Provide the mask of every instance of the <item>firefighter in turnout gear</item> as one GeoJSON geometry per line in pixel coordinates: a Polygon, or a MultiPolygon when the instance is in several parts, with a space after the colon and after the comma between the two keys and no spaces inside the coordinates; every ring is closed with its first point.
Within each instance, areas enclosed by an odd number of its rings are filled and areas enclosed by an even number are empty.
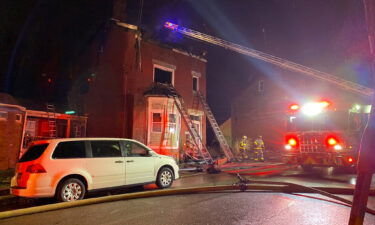
{"type": "Polygon", "coordinates": [[[243,136],[242,139],[239,144],[240,156],[243,159],[248,159],[249,157],[248,158],[248,153],[250,149],[249,146],[249,142],[247,136],[243,136]]]}
{"type": "Polygon", "coordinates": [[[263,152],[265,148],[264,143],[262,139],[262,136],[258,136],[254,141],[253,144],[253,160],[256,161],[262,161],[263,163],[264,159],[263,152]]]}

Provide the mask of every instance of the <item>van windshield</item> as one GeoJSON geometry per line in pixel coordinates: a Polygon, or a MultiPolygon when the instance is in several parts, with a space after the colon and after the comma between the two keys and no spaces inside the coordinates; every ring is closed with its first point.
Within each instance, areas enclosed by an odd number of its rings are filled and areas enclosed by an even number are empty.
{"type": "Polygon", "coordinates": [[[23,162],[32,161],[39,158],[43,153],[46,149],[48,145],[49,144],[41,144],[39,145],[34,145],[30,147],[29,148],[26,152],[21,158],[19,161],[19,162],[23,162]]]}

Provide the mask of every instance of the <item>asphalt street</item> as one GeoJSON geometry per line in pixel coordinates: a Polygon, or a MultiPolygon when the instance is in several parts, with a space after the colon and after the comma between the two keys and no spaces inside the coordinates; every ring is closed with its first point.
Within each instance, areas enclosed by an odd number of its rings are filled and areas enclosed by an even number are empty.
{"type": "MultiPolygon", "coordinates": [[[[190,194],[173,196],[155,197],[110,202],[65,209],[5,219],[1,223],[2,225],[47,224],[91,225],[94,224],[113,225],[134,224],[161,224],[165,225],[186,224],[205,224],[209,225],[226,224],[248,224],[271,225],[314,225],[318,224],[323,225],[338,225],[347,224],[350,212],[349,207],[322,200],[296,195],[277,193],[266,193],[240,192],[236,192],[227,192],[203,194],[190,194]]],[[[366,214],[364,224],[371,225],[375,224],[375,216],[366,214]]]]}
{"type": "MultiPolygon", "coordinates": [[[[334,170],[330,168],[316,168],[310,172],[306,172],[299,168],[293,168],[288,170],[284,170],[278,173],[263,175],[262,173],[250,175],[244,175],[243,177],[252,181],[274,181],[289,182],[312,187],[339,187],[354,188],[356,180],[356,175],[346,171],[334,170]]],[[[226,185],[236,183],[238,180],[234,173],[226,173],[233,170],[226,170],[227,172],[223,172],[216,174],[212,174],[192,172],[182,172],[182,178],[174,182],[172,189],[190,187],[197,187],[217,185],[226,185]]],[[[293,204],[299,205],[306,201],[312,205],[316,205],[315,201],[321,202],[326,207],[330,208],[329,211],[337,213],[346,218],[348,211],[346,207],[330,203],[327,207],[327,203],[321,200],[312,199],[295,195],[269,193],[269,194],[258,193],[255,197],[260,201],[264,202],[272,196],[278,199],[292,199],[293,204]]],[[[14,203],[0,206],[0,211],[32,207],[42,205],[54,204],[56,202],[52,199],[41,199],[37,200],[17,199],[14,203]]],[[[156,185],[148,185],[143,187],[138,187],[112,191],[108,192],[94,193],[86,197],[90,198],[100,197],[102,196],[156,189],[156,185]]],[[[186,205],[200,198],[194,196],[181,199],[181,204],[186,205]]],[[[212,197],[214,199],[218,198],[215,204],[219,204],[220,201],[228,201],[225,194],[217,194],[212,197]]],[[[368,207],[375,209],[375,198],[370,196],[368,207]]],[[[163,202],[165,199],[167,205],[172,204],[174,197],[163,197],[163,202]]],[[[241,220],[244,224],[266,224],[264,220],[256,220],[256,223],[249,223],[241,220]]],[[[330,220],[324,221],[320,224],[342,224],[342,223],[330,220]],[[324,223],[328,221],[333,223],[324,223]]],[[[20,218],[6,221],[14,221],[8,224],[18,224],[18,221],[25,221],[20,218]]],[[[87,206],[89,209],[97,207],[101,208],[102,203],[97,205],[87,206]]],[[[153,200],[150,197],[150,205],[161,200],[153,200]]],[[[351,200],[352,196],[348,195],[340,196],[351,200]]],[[[375,188],[375,176],[372,182],[372,187],[375,188]]],[[[313,196],[314,198],[318,195],[304,194],[304,196],[313,196]]],[[[253,215],[260,213],[254,211],[249,214],[253,215]]],[[[113,208],[107,212],[111,214],[113,210],[118,212],[113,208]]],[[[135,218],[143,213],[130,216],[135,218]]],[[[133,224],[134,220],[128,220],[129,224],[133,224]]],[[[248,169],[239,168],[236,169],[248,171],[248,169]]],[[[78,209],[71,209],[73,214],[78,209]]],[[[281,206],[288,203],[277,203],[281,206]]],[[[52,212],[44,214],[46,215],[55,214],[52,212]]],[[[311,213],[311,216],[316,216],[316,213],[311,213]]],[[[248,218],[245,214],[240,217],[248,218]]],[[[116,220],[112,223],[107,224],[117,224],[116,220]]],[[[31,215],[26,218],[32,218],[35,217],[31,215]]],[[[245,196],[252,196],[254,193],[249,194],[245,196]]],[[[375,219],[373,222],[367,224],[375,224],[375,219]]],[[[39,224],[36,220],[33,224],[39,224]]],[[[86,224],[83,222],[75,224],[86,224]]],[[[232,207],[239,207],[237,204],[232,207]]],[[[188,209],[193,210],[189,205],[188,209]]],[[[299,219],[294,222],[301,222],[299,219]]],[[[209,207],[214,207],[208,203],[209,207]]],[[[112,203],[116,205],[121,203],[112,203]]],[[[180,196],[174,198],[182,198],[180,196]]],[[[163,224],[161,220],[159,224],[163,224]]],[[[209,222],[206,224],[214,224],[209,222]]],[[[267,208],[265,204],[263,207],[267,208]]],[[[330,216],[336,215],[334,213],[330,216]]],[[[193,222],[192,220],[185,220],[193,222]]],[[[168,214],[168,216],[174,217],[168,214]]],[[[253,197],[248,198],[253,199],[253,197]]]]}

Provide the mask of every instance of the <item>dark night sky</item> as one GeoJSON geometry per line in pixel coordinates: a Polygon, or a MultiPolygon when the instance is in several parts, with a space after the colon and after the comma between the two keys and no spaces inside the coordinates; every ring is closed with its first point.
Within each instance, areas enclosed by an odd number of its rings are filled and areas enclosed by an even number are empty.
{"type": "MultiPolygon", "coordinates": [[[[186,49],[198,52],[203,49],[208,51],[207,75],[208,79],[208,99],[219,121],[223,121],[229,116],[231,99],[247,86],[252,75],[272,71],[272,66],[219,48],[188,40],[168,34],[161,28],[165,20],[170,20],[184,26],[226,39],[237,43],[331,73],[338,74],[343,77],[364,84],[369,84],[367,61],[367,43],[362,1],[356,0],[211,0],[204,1],[190,0],[146,0],[144,3],[141,26],[147,32],[147,36],[176,44],[184,45],[186,49]]],[[[27,28],[15,61],[12,77],[11,93],[17,97],[40,99],[43,95],[39,90],[44,78],[41,74],[51,75],[61,85],[52,93],[55,101],[64,102],[70,82],[67,68],[89,44],[92,39],[110,16],[111,2],[106,0],[69,0],[65,1],[51,0],[5,0],[6,4],[0,15],[4,16],[0,24],[0,34],[6,38],[1,39],[0,71],[3,84],[10,53],[23,26],[34,9],[35,15],[27,28]],[[52,69],[43,67],[44,60],[56,62],[52,69]],[[34,7],[39,3],[41,7],[34,7]]],[[[128,23],[138,24],[138,17],[140,0],[128,1],[128,23]]]]}

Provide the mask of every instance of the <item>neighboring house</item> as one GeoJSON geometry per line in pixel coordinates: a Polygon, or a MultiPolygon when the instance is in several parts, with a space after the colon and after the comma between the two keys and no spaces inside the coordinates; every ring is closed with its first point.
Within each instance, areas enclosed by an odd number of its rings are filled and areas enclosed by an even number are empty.
{"type": "MultiPolygon", "coordinates": [[[[88,56],[83,56],[84,60],[89,61],[87,65],[93,75],[88,77],[90,82],[85,94],[79,94],[84,97],[76,105],[84,106],[83,111],[88,118],[87,136],[98,137],[117,137],[132,138],[144,143],[159,153],[179,158],[183,148],[187,148],[191,138],[168,90],[164,88],[160,83],[173,85],[182,98],[189,114],[205,144],[206,140],[206,119],[203,111],[196,101],[194,93],[200,91],[205,97],[206,93],[206,59],[182,50],[166,46],[151,40],[144,40],[140,38],[141,33],[137,27],[113,19],[106,32],[104,41],[99,39],[95,41],[88,56]]],[[[80,97],[73,97],[74,100],[80,97]]]]}
{"type": "Polygon", "coordinates": [[[226,140],[231,148],[233,149],[233,145],[232,138],[233,137],[232,132],[232,118],[230,118],[225,121],[225,122],[220,125],[220,128],[226,140]]]}
{"type": "Polygon", "coordinates": [[[369,99],[364,99],[363,97],[341,89],[335,86],[322,81],[315,80],[304,75],[292,73],[285,71],[272,74],[272,78],[268,76],[257,76],[250,82],[249,87],[236,97],[232,104],[232,110],[231,114],[232,122],[232,131],[234,147],[237,149],[242,136],[246,135],[250,138],[254,138],[259,135],[262,135],[268,150],[281,151],[285,143],[284,136],[286,131],[288,107],[295,103],[302,104],[311,101],[327,100],[331,102],[333,107],[350,109],[355,104],[368,104],[369,99]]]}
{"type": "Polygon", "coordinates": [[[55,113],[44,111],[29,110],[22,106],[21,106],[9,95],[0,93],[0,170],[14,168],[19,158],[24,152],[31,141],[51,138],[50,133],[51,128],[49,124],[49,121],[53,120],[53,129],[56,130],[56,138],[82,137],[86,136],[86,117],[55,113]]]}

